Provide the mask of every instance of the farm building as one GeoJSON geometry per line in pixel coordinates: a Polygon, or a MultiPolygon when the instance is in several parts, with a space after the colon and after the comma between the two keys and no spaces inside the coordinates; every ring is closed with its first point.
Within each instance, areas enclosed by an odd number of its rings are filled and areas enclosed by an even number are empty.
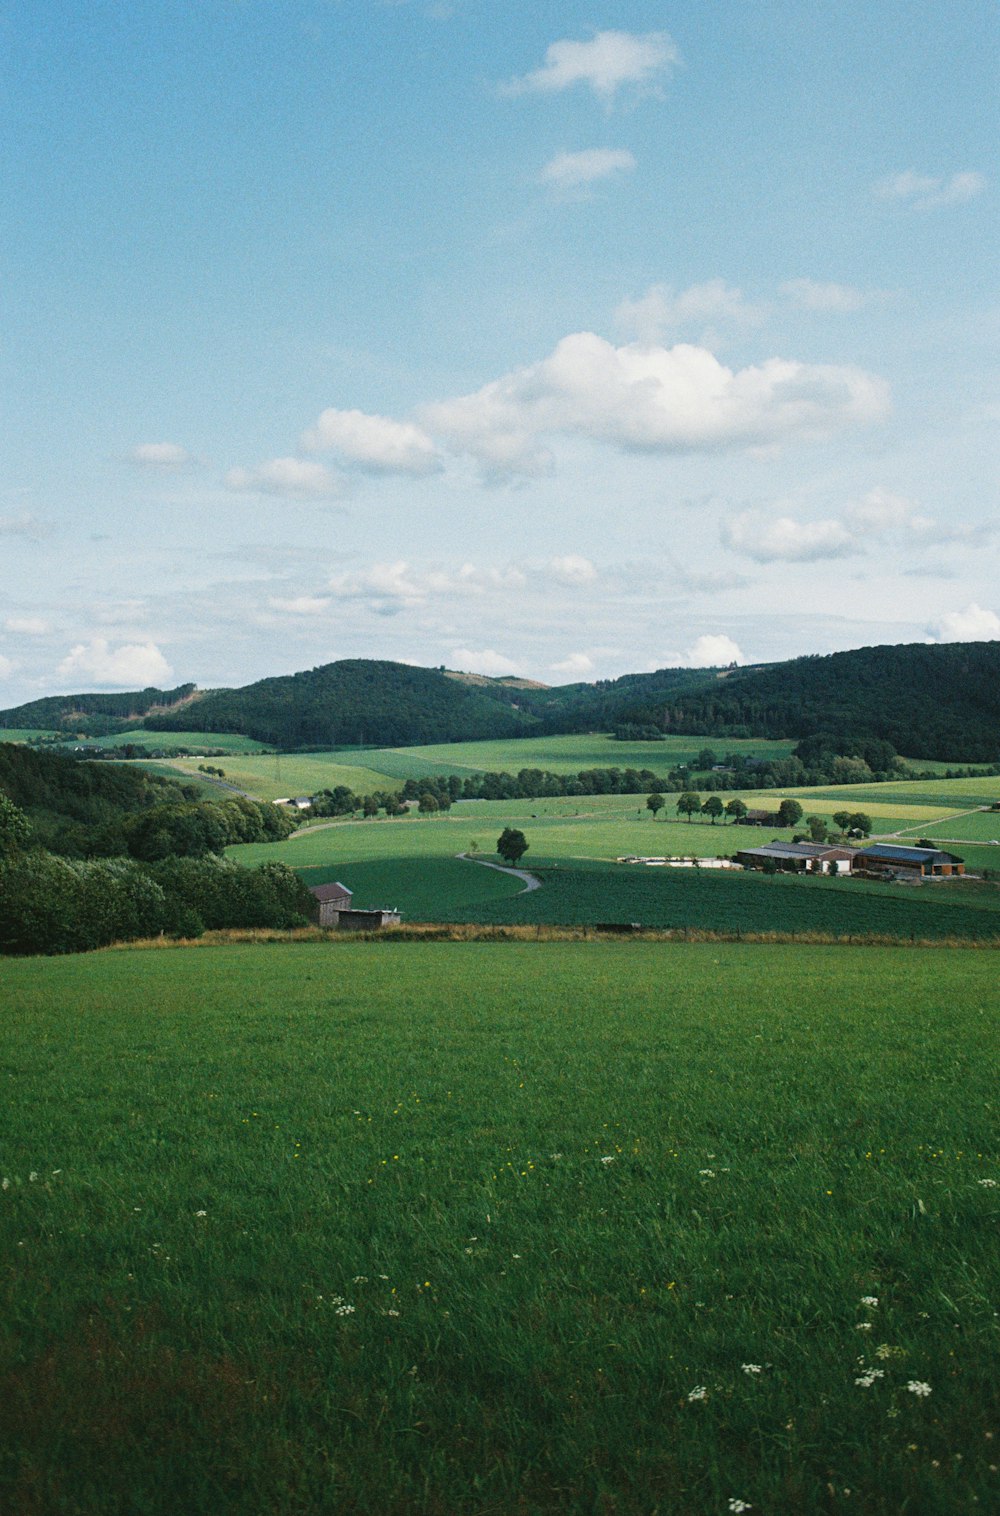
{"type": "Polygon", "coordinates": [[[745,867],[761,869],[771,864],[784,871],[834,874],[849,872],[855,855],[853,850],[822,844],[773,842],[758,848],[741,849],[736,854],[736,860],[745,867]]]}
{"type": "Polygon", "coordinates": [[[781,825],[779,812],[750,808],[742,819],[741,824],[773,828],[781,825]]]}
{"type": "Polygon", "coordinates": [[[964,861],[955,855],[936,849],[885,844],[876,844],[854,853],[853,871],[877,874],[888,877],[922,877],[931,876],[945,877],[964,874],[964,861]]]}
{"type": "Polygon", "coordinates": [[[352,892],[339,882],[334,882],[309,887],[317,903],[318,913],[318,922],[321,927],[338,926],[340,913],[351,909],[352,892]]]}
{"type": "Polygon", "coordinates": [[[337,925],[340,930],[352,930],[369,931],[400,924],[400,913],[393,909],[382,909],[362,910],[344,909],[339,912],[337,925]]]}

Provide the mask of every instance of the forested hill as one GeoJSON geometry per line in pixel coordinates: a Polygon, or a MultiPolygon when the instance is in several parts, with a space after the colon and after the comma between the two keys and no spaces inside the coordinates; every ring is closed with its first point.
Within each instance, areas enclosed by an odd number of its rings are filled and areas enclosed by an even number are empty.
{"type": "Polygon", "coordinates": [[[177,706],[193,697],[196,687],[192,682],[167,691],[152,687],[136,692],[110,692],[44,697],[0,713],[0,728],[40,729],[92,735],[106,735],[110,731],[138,724],[150,711],[177,706]]]}
{"type": "Polygon", "coordinates": [[[537,720],[521,708],[526,691],[497,681],[469,684],[446,676],[442,671],[374,660],[344,660],[292,675],[266,679],[239,689],[213,692],[173,712],[152,715],[144,722],[149,730],[170,731],[234,732],[282,747],[357,745],[399,746],[522,735],[537,728],[537,720]]]}
{"type": "Polygon", "coordinates": [[[899,753],[958,762],[995,762],[1000,756],[1000,641],[940,645],[909,644],[866,648],[824,656],[809,656],[758,669],[736,669],[715,677],[708,686],[664,700],[636,700],[620,713],[619,720],[657,726],[662,731],[726,736],[805,737],[817,734],[886,739],[899,753]]]}
{"type": "Polygon", "coordinates": [[[549,688],[514,680],[456,677],[443,671],[378,660],[346,660],[232,689],[198,693],[192,684],[170,691],[52,697],[0,713],[0,727],[32,727],[99,734],[129,726],[154,731],[230,732],[246,735],[278,747],[397,746],[594,730],[699,734],[715,737],[831,738],[831,751],[844,751],[843,739],[885,739],[900,753],[955,762],[996,762],[1000,757],[1000,641],[941,645],[911,644],[868,648],[752,668],[716,670],[668,669],[611,680],[549,688]]]}

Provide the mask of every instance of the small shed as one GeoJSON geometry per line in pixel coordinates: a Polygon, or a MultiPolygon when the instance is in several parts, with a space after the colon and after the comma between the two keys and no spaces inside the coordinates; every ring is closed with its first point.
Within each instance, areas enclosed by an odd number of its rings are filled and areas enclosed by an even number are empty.
{"type": "Polygon", "coordinates": [[[781,823],[778,811],[750,808],[741,819],[742,824],[770,828],[779,827],[781,823]]]}
{"type": "Polygon", "coordinates": [[[387,926],[399,925],[401,920],[400,913],[394,909],[384,909],[356,910],[347,908],[339,911],[336,925],[341,930],[366,931],[379,930],[387,926]]]}
{"type": "Polygon", "coordinates": [[[338,881],[309,887],[317,903],[318,923],[321,927],[339,926],[340,913],[351,910],[352,891],[338,881]]]}

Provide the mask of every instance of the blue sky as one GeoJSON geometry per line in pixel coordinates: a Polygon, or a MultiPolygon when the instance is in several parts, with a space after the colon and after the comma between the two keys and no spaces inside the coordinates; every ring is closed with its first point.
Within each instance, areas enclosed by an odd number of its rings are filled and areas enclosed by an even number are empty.
{"type": "Polygon", "coordinates": [[[508,0],[148,0],[134,8],[109,0],[0,0],[0,708],[46,693],[192,681],[210,688],[358,655],[529,676],[554,684],[676,664],[748,662],[885,642],[998,638],[998,106],[1000,7],[992,0],[820,4],[803,0],[518,5],[508,0]]]}

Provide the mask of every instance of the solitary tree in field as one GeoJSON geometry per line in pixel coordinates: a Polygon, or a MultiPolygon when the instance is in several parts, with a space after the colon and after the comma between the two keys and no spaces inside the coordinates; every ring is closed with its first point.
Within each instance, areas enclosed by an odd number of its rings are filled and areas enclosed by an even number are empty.
{"type": "Polygon", "coordinates": [[[653,792],[648,795],[646,802],[647,807],[652,813],[654,821],[658,812],[664,807],[665,803],[663,795],[657,792],[653,792]]]}
{"type": "Polygon", "coordinates": [[[701,808],[704,814],[707,814],[711,819],[712,824],[715,825],[718,817],[722,815],[724,810],[723,802],[717,794],[712,794],[705,802],[701,808]]]}
{"type": "Polygon", "coordinates": [[[529,845],[522,830],[507,827],[503,831],[497,841],[497,853],[510,865],[515,866],[519,860],[527,850],[529,845]]]}
{"type": "Polygon", "coordinates": [[[778,813],[779,825],[786,827],[794,827],[803,815],[802,807],[797,801],[790,799],[782,800],[778,813]]]}
{"type": "Polygon", "coordinates": [[[700,795],[694,792],[683,792],[679,797],[676,807],[678,814],[691,816],[701,811],[701,802],[700,795]]]}
{"type": "Polygon", "coordinates": [[[726,814],[732,818],[733,823],[738,823],[747,813],[748,808],[743,800],[738,797],[734,797],[726,806],[726,814]]]}

